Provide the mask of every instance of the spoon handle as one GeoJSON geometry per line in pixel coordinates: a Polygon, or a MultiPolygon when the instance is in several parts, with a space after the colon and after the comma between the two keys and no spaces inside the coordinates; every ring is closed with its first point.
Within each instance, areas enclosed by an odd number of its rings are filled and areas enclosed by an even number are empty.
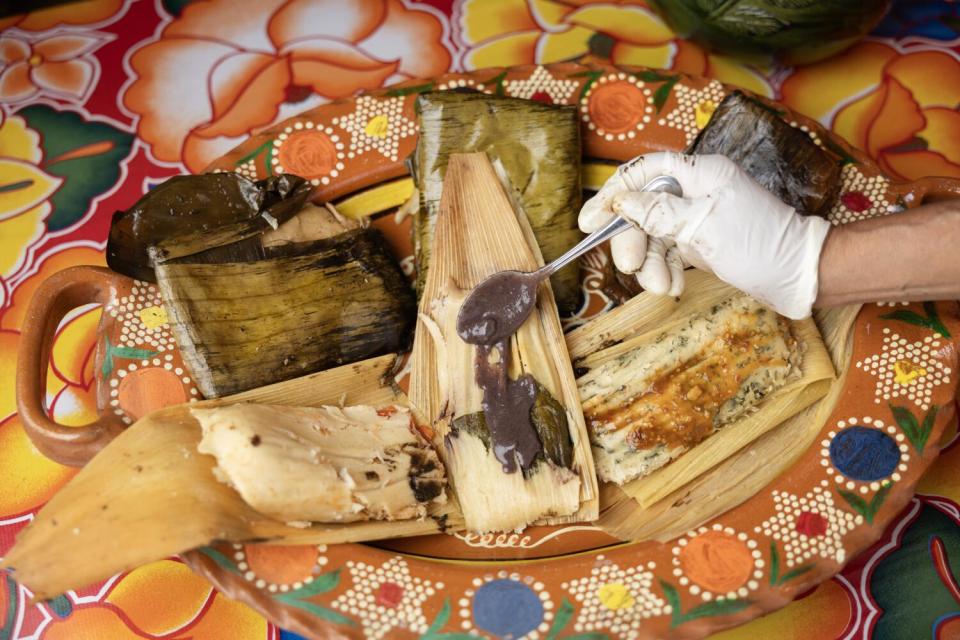
{"type": "MultiPolygon", "coordinates": [[[[568,251],[540,270],[542,277],[548,277],[582,255],[606,241],[633,226],[629,220],[619,216],[615,216],[604,226],[590,234],[568,251]]],[[[682,190],[678,181],[671,176],[659,176],[646,184],[640,191],[664,191],[677,196],[682,196],[682,190]]]]}

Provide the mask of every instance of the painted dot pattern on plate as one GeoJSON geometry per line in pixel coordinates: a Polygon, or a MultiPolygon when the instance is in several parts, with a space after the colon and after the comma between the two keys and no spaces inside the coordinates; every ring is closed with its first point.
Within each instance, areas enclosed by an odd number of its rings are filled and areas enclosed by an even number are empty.
{"type": "Polygon", "coordinates": [[[352,580],[352,587],[333,601],[332,607],[362,622],[364,636],[373,640],[378,640],[397,628],[406,629],[414,633],[421,634],[427,630],[427,622],[423,612],[423,603],[444,587],[443,583],[412,576],[407,561],[396,555],[378,567],[362,562],[347,561],[346,565],[352,580]]]}
{"type": "Polygon", "coordinates": [[[403,114],[404,99],[391,97],[377,98],[370,96],[361,96],[356,99],[355,108],[350,115],[334,117],[331,123],[350,134],[347,157],[351,159],[372,150],[392,161],[397,161],[400,141],[416,133],[418,125],[403,114]]]}
{"type": "Polygon", "coordinates": [[[652,92],[643,82],[623,72],[601,76],[590,86],[581,103],[582,118],[589,129],[608,141],[624,141],[633,138],[651,122],[654,109],[651,98],[652,92]]]}
{"type": "Polygon", "coordinates": [[[826,438],[821,441],[821,464],[838,485],[849,491],[858,491],[862,494],[879,491],[885,482],[898,482],[907,470],[910,457],[904,435],[894,426],[868,416],[860,418],[854,417],[837,421],[836,428],[829,431],[826,438]]]}
{"type": "Polygon", "coordinates": [[[842,170],[840,195],[827,213],[827,219],[835,226],[859,220],[881,216],[901,210],[903,208],[888,201],[887,192],[890,180],[881,175],[865,176],[855,164],[845,164],[842,170]]]}
{"type": "Polygon", "coordinates": [[[502,638],[514,640],[520,639],[535,640],[547,634],[553,615],[554,604],[544,584],[531,577],[502,570],[494,574],[489,574],[473,579],[471,588],[467,589],[458,602],[461,629],[473,633],[480,631],[502,638]]]}
{"type": "Polygon", "coordinates": [[[694,89],[682,84],[675,86],[673,93],[677,100],[677,107],[670,111],[658,120],[658,124],[668,126],[683,131],[688,145],[693,142],[699,132],[706,126],[714,112],[726,94],[722,84],[714,80],[701,89],[694,89]]]}
{"type": "Polygon", "coordinates": [[[758,587],[763,574],[764,563],[756,542],[745,534],[715,522],[711,527],[703,526],[680,537],[671,549],[673,573],[681,585],[686,587],[692,595],[697,596],[705,601],[743,598],[758,587]]]}
{"type": "Polygon", "coordinates": [[[944,344],[938,333],[913,342],[885,327],[881,352],[856,362],[855,367],[864,370],[875,378],[875,403],[879,404],[900,398],[907,400],[924,410],[929,409],[934,388],[951,382],[952,369],[941,361],[939,353],[944,344]]]}
{"type": "Polygon", "coordinates": [[[173,339],[170,329],[169,319],[158,288],[153,284],[137,280],[129,293],[108,304],[105,309],[110,316],[117,320],[121,328],[118,346],[129,347],[148,346],[161,352],[173,348],[173,339]]]}
{"type": "Polygon", "coordinates": [[[623,639],[637,638],[642,621],[654,616],[671,614],[671,606],[652,591],[656,565],[653,561],[624,568],[598,554],[595,564],[588,575],[561,584],[580,605],[579,613],[574,624],[574,630],[579,633],[608,630],[623,639]]]}
{"type": "Polygon", "coordinates": [[[505,82],[506,93],[513,97],[533,100],[549,104],[565,104],[580,85],[572,80],[558,78],[545,68],[541,66],[537,66],[528,78],[521,80],[509,80],[505,82]]]}

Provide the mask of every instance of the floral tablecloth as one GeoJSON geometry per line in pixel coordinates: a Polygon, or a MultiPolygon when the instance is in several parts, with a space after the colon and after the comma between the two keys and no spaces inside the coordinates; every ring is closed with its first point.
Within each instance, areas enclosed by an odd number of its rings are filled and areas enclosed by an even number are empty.
{"type": "MultiPolygon", "coordinates": [[[[350,0],[88,0],[0,19],[0,557],[35,511],[76,472],[46,460],[27,440],[16,412],[13,382],[17,344],[27,302],[40,282],[55,271],[74,264],[101,264],[111,214],[169,176],[198,170],[257,130],[330,99],[406,79],[487,66],[553,62],[585,55],[709,76],[771,96],[819,120],[874,157],[890,176],[909,179],[932,175],[960,176],[960,4],[946,0],[902,0],[870,38],[833,60],[798,69],[758,69],[710,54],[678,38],[640,2],[592,2],[588,0],[350,0]]],[[[921,492],[875,546],[837,576],[783,610],[716,638],[960,638],[960,447],[948,447],[920,486],[921,492]]],[[[0,639],[166,638],[186,640],[292,638],[247,607],[218,594],[175,559],[152,564],[42,604],[30,604],[28,591],[0,575],[0,639]]],[[[59,423],[84,424],[95,417],[93,354],[99,309],[85,309],[71,314],[61,328],[54,349],[47,389],[49,408],[59,423]]]]}

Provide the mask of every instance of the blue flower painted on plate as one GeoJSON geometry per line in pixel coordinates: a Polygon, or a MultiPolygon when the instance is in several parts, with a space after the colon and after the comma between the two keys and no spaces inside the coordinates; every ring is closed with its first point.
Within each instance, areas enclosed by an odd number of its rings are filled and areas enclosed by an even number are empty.
{"type": "Polygon", "coordinates": [[[889,13],[874,31],[873,35],[896,38],[915,36],[947,41],[960,37],[960,3],[949,0],[900,0],[895,2],[889,13]]]}
{"type": "Polygon", "coordinates": [[[544,613],[543,605],[538,595],[532,588],[518,581],[507,579],[500,579],[487,582],[478,588],[473,600],[473,617],[475,625],[484,631],[506,639],[519,638],[536,629],[543,619],[544,613]]]}
{"type": "Polygon", "coordinates": [[[832,464],[840,473],[855,480],[866,482],[876,481],[889,477],[895,470],[900,460],[901,453],[894,439],[882,431],[861,426],[852,426],[837,433],[830,443],[829,452],[832,464]]]}

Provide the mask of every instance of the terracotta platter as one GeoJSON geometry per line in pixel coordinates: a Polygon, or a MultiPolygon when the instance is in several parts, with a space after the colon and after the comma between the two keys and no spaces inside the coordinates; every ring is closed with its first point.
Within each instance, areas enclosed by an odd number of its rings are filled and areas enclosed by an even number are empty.
{"type": "MultiPolygon", "coordinates": [[[[186,562],[227,594],[248,603],[282,626],[311,637],[410,637],[451,640],[473,636],[542,638],[695,637],[763,615],[829,577],[875,540],[913,494],[916,482],[938,454],[941,435],[953,412],[960,324],[956,303],[894,303],[864,305],[854,323],[852,354],[837,405],[813,443],[791,469],[741,505],[671,541],[621,543],[590,524],[532,528],[517,534],[466,535],[457,533],[367,545],[314,546],[218,545],[185,554],[186,562]]],[[[730,89],[716,81],[643,69],[567,63],[451,74],[321,106],[255,136],[210,166],[259,178],[286,171],[310,178],[321,198],[350,216],[371,216],[390,241],[406,273],[413,272],[408,218],[399,222],[394,210],[409,197],[413,186],[403,163],[417,141],[415,98],[419,92],[466,87],[483,92],[579,106],[582,119],[585,186],[598,188],[619,162],[648,151],[685,149],[730,89]]],[[[157,407],[200,398],[178,353],[157,288],[96,268],[80,267],[52,277],[37,295],[22,341],[18,395],[26,428],[40,449],[59,460],[81,465],[119,430],[157,407]],[[51,337],[60,318],[73,306],[92,301],[105,304],[97,351],[100,421],[84,429],[57,427],[44,413],[39,396],[51,337]]],[[[960,183],[939,178],[896,184],[862,154],[802,116],[771,103],[782,117],[836,156],[842,164],[842,187],[828,214],[834,225],[893,213],[931,198],[960,197],[960,183]]],[[[613,305],[601,289],[607,258],[596,252],[582,266],[583,305],[565,326],[579,325],[613,305]]]]}

